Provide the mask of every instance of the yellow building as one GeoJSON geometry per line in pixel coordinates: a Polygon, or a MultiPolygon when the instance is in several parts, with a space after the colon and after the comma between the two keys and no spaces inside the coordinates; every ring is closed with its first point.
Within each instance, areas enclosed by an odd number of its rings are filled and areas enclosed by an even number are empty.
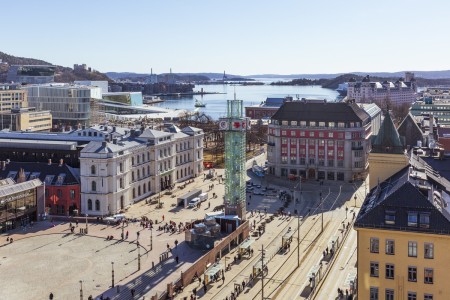
{"type": "Polygon", "coordinates": [[[368,156],[369,166],[369,189],[373,188],[380,182],[382,182],[404,168],[404,167],[408,165],[409,159],[404,150],[405,148],[403,143],[397,131],[389,113],[386,113],[378,134],[374,138],[372,142],[372,149],[368,156]]]}
{"type": "Polygon", "coordinates": [[[31,132],[40,131],[51,131],[52,127],[52,116],[50,111],[37,111],[33,108],[24,108],[20,109],[14,109],[10,112],[6,112],[0,113],[0,129],[5,129],[7,128],[12,131],[27,131],[31,132]]]}
{"type": "Polygon", "coordinates": [[[28,107],[27,95],[27,91],[18,89],[18,86],[14,84],[0,84],[0,113],[9,112],[13,109],[19,109],[24,107],[28,107]]]}
{"type": "Polygon", "coordinates": [[[357,231],[357,241],[358,274],[357,287],[358,299],[369,300],[411,300],[434,299],[445,300],[450,299],[450,284],[447,276],[450,269],[450,210],[435,199],[432,185],[422,179],[427,175],[417,176],[417,172],[407,167],[373,188],[367,196],[356,219],[354,227],[357,231]]]}

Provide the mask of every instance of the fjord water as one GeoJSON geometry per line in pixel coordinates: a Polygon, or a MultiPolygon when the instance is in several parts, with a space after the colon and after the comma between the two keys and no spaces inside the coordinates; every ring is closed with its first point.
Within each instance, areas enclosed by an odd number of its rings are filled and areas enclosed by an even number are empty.
{"type": "MultiPolygon", "coordinates": [[[[157,106],[173,109],[184,109],[192,111],[196,109],[210,116],[215,120],[226,115],[226,100],[234,99],[234,93],[236,93],[236,99],[243,100],[244,106],[249,106],[258,105],[268,97],[282,97],[291,96],[295,99],[297,98],[318,99],[330,101],[335,101],[339,95],[336,91],[330,89],[326,89],[319,86],[273,86],[268,84],[262,85],[250,85],[246,86],[240,85],[229,85],[215,84],[213,85],[196,85],[193,91],[201,91],[202,87],[204,92],[222,93],[224,94],[211,94],[190,96],[172,97],[164,97],[165,102],[158,103],[157,106]],[[206,104],[206,107],[196,108],[194,106],[196,99],[206,104]]],[[[277,79],[272,79],[268,82],[282,81],[277,79]]]]}

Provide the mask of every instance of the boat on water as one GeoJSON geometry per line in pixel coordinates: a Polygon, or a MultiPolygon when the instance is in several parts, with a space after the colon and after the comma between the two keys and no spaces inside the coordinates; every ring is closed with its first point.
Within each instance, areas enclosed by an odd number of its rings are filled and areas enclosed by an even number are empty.
{"type": "Polygon", "coordinates": [[[259,177],[264,177],[265,172],[263,167],[258,165],[255,159],[253,162],[252,168],[252,172],[259,177]]]}
{"type": "Polygon", "coordinates": [[[164,100],[157,96],[144,96],[143,99],[143,103],[146,104],[152,104],[157,103],[164,102],[164,100]]]}
{"type": "Polygon", "coordinates": [[[197,107],[206,107],[206,104],[202,102],[197,99],[196,100],[194,106],[197,107]]]}
{"type": "Polygon", "coordinates": [[[343,84],[339,84],[337,89],[336,90],[340,95],[341,96],[345,97],[347,94],[348,87],[348,83],[341,83],[343,84]]]}

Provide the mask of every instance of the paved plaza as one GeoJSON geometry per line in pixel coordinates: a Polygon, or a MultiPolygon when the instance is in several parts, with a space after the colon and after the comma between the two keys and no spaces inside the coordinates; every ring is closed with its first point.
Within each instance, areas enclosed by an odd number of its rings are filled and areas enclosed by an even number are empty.
{"type": "MultiPolygon", "coordinates": [[[[54,299],[80,299],[80,290],[82,284],[83,300],[92,295],[94,299],[102,295],[114,299],[132,299],[131,290],[135,290],[135,299],[148,299],[156,293],[160,294],[167,289],[167,284],[179,279],[182,271],[186,270],[206,252],[192,249],[184,242],[184,232],[171,233],[158,230],[158,227],[172,221],[178,224],[204,218],[206,212],[212,212],[214,207],[223,204],[224,185],[217,180],[210,180],[200,176],[190,183],[177,185],[172,195],[163,195],[161,200],[164,204],[162,209],[156,208],[156,204],[142,201],[129,208],[125,214],[129,218],[139,220],[135,222],[129,222],[126,227],[94,223],[88,223],[88,235],[79,234],[79,229],[87,226],[81,221],[73,234],[69,229],[69,222],[56,222],[44,221],[36,223],[25,231],[17,229],[0,236],[0,280],[3,284],[0,294],[0,299],[47,299],[51,291],[55,295],[54,299]],[[209,194],[209,199],[197,209],[189,209],[176,206],[176,198],[196,188],[200,188],[209,194]],[[153,230],[139,226],[142,215],[154,221],[153,230]],[[164,253],[168,253],[168,259],[160,263],[160,256],[164,253]],[[129,237],[122,241],[120,237],[123,230],[129,237]],[[141,254],[141,267],[138,271],[138,254],[141,254]],[[115,288],[111,288],[113,267],[115,288]],[[7,238],[13,238],[13,243],[8,243],[7,238]],[[113,240],[107,240],[107,236],[113,236],[113,240]],[[139,251],[137,244],[139,231],[139,251]],[[217,194],[216,198],[211,197],[213,193],[217,194]],[[167,252],[167,245],[172,250],[167,252]]],[[[353,185],[333,183],[322,188],[317,181],[303,184],[301,202],[296,205],[294,200],[286,210],[293,214],[296,209],[304,215],[310,210],[315,211],[320,203],[318,191],[322,189],[324,211],[338,209],[349,200],[354,189],[353,185]]],[[[253,178],[253,182],[264,185],[255,191],[260,191],[265,186],[270,185],[276,191],[263,195],[247,194],[248,216],[256,226],[280,208],[282,203],[276,195],[281,189],[293,194],[294,198],[300,197],[295,187],[296,183],[279,180],[274,178],[262,181],[258,178],[253,178]],[[280,188],[280,184],[288,184],[288,187],[280,188]],[[263,217],[257,213],[267,211],[263,217]]],[[[282,234],[291,226],[296,227],[295,218],[277,218],[267,226],[266,231],[255,243],[253,247],[256,253],[262,245],[273,245],[274,249],[279,246],[282,234]]],[[[234,276],[228,276],[224,286],[231,285],[218,294],[230,294],[235,280],[241,277],[239,267],[233,267],[234,276]]],[[[212,299],[218,296],[217,291],[205,294],[203,299],[212,299]]],[[[182,295],[188,297],[193,289],[190,285],[182,295]]],[[[218,169],[216,175],[223,175],[224,170],[218,169]]],[[[260,164],[264,157],[259,156],[260,164]]]]}

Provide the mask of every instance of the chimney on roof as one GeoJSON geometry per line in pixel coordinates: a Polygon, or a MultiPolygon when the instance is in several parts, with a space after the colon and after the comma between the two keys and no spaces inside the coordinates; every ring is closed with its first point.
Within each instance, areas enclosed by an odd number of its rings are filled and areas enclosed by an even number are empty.
{"type": "Polygon", "coordinates": [[[24,169],[22,168],[20,168],[18,176],[17,183],[21,183],[26,181],[24,169]]]}
{"type": "Polygon", "coordinates": [[[112,132],[116,132],[116,126],[113,126],[112,128],[112,132]]]}
{"type": "Polygon", "coordinates": [[[113,138],[112,142],[113,140],[113,144],[117,144],[117,138],[113,138]]]}
{"type": "Polygon", "coordinates": [[[107,141],[103,141],[102,143],[102,147],[105,148],[107,145],[107,141]]]}
{"type": "Polygon", "coordinates": [[[51,165],[52,164],[52,160],[50,159],[48,159],[48,165],[51,165]]]}
{"type": "Polygon", "coordinates": [[[60,159],[59,165],[60,167],[64,165],[64,160],[62,159],[60,159]]]}

